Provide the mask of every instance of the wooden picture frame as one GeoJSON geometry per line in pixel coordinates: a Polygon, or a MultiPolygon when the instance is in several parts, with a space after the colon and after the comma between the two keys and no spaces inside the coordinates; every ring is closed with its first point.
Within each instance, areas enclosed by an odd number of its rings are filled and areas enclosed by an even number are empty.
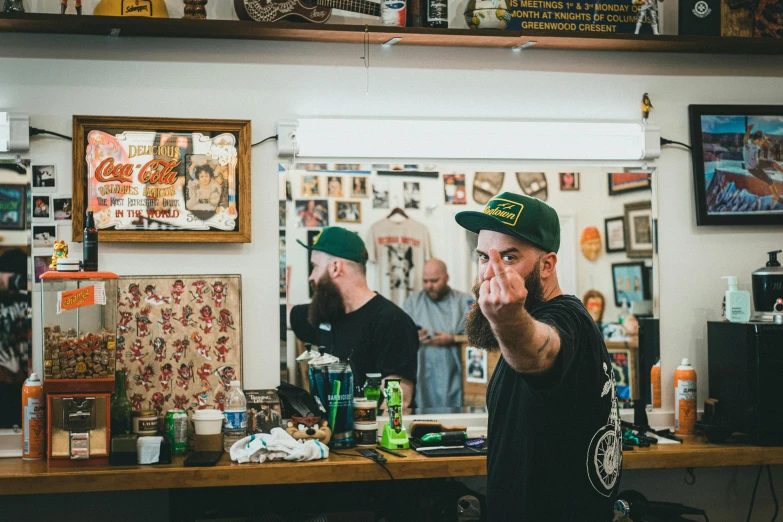
{"type": "Polygon", "coordinates": [[[0,184],[0,230],[25,230],[27,213],[26,203],[27,201],[27,186],[23,184],[5,184],[0,184]]]}
{"type": "Polygon", "coordinates": [[[626,255],[630,258],[649,258],[653,256],[654,239],[654,235],[651,202],[650,200],[625,204],[624,209],[625,231],[626,255]]]}
{"type": "Polygon", "coordinates": [[[626,252],[625,225],[625,220],[624,215],[612,218],[605,218],[605,245],[607,253],[626,252]]]}
{"type": "Polygon", "coordinates": [[[251,243],[251,124],[249,120],[221,120],[165,118],[73,116],[73,206],[72,241],[81,242],[87,209],[94,212],[101,242],[184,242],[251,243]]]}
{"type": "Polygon", "coordinates": [[[360,201],[353,201],[337,200],[335,203],[335,221],[339,223],[359,224],[362,223],[362,205],[360,201]]]}
{"type": "Polygon", "coordinates": [[[651,190],[652,186],[651,182],[652,172],[648,171],[628,171],[626,172],[616,172],[608,173],[608,194],[612,196],[645,190],[651,190]]]}
{"type": "Polygon", "coordinates": [[[613,371],[615,372],[615,377],[618,401],[627,403],[640,398],[639,364],[638,347],[638,343],[634,342],[612,341],[605,341],[606,347],[612,362],[613,371]]]}
{"type": "Polygon", "coordinates": [[[558,178],[559,176],[559,183],[561,191],[580,191],[580,172],[560,172],[558,178]],[[566,177],[570,175],[573,178],[569,181],[566,177]]]}

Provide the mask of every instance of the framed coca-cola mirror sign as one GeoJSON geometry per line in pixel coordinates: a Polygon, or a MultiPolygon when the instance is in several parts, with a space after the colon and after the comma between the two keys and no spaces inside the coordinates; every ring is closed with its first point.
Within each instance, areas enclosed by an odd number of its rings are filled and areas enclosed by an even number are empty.
{"type": "Polygon", "coordinates": [[[251,241],[251,200],[250,173],[251,123],[246,120],[223,120],[73,116],[73,241],[81,241],[86,211],[93,211],[100,242],[228,242],[245,243],[251,241]]]}

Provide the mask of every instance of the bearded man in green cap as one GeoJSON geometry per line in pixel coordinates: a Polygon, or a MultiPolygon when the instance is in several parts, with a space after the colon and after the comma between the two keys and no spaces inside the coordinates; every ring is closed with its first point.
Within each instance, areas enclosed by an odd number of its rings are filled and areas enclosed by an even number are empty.
{"type": "Polygon", "coordinates": [[[477,298],[465,324],[469,345],[502,352],[486,394],[489,413],[487,502],[490,520],[539,521],[611,521],[621,465],[621,436],[611,363],[600,331],[579,299],[562,293],[556,271],[560,234],[559,219],[555,210],[542,201],[531,197],[507,192],[490,199],[483,212],[467,211],[456,214],[457,224],[478,234],[479,278],[472,290],[477,298]]]}

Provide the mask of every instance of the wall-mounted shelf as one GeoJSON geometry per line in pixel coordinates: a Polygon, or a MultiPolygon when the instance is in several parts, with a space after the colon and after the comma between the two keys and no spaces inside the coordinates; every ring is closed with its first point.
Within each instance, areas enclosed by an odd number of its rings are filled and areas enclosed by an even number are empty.
{"type": "MultiPolygon", "coordinates": [[[[783,40],[773,39],[635,35],[596,33],[554,33],[538,31],[476,31],[452,29],[404,28],[381,26],[370,26],[366,28],[370,44],[382,44],[399,37],[398,45],[451,46],[460,47],[514,48],[528,44],[529,49],[653,52],[733,54],[783,54],[783,40]]],[[[263,23],[223,20],[154,19],[132,17],[111,17],[39,14],[1,14],[0,19],[0,32],[17,33],[96,35],[114,36],[202,38],[347,43],[361,43],[365,37],[365,26],[327,25],[292,23],[263,23]]]]}

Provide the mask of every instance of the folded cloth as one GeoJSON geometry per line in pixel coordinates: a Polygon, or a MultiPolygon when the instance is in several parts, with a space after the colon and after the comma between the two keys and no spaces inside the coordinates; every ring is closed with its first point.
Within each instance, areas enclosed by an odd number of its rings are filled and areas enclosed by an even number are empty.
{"type": "Polygon", "coordinates": [[[269,434],[254,434],[235,442],[230,449],[231,460],[239,463],[254,462],[262,463],[267,460],[309,461],[327,458],[329,454],[329,448],[320,442],[312,439],[304,441],[295,439],[281,428],[273,428],[269,434]]]}

